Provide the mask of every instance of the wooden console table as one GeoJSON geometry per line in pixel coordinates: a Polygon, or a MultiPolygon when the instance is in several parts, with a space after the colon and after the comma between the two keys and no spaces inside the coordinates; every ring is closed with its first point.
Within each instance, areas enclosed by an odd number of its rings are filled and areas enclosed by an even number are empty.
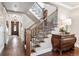
{"type": "Polygon", "coordinates": [[[64,50],[68,50],[72,48],[73,49],[74,49],[74,45],[76,41],[76,38],[74,34],[52,34],[51,42],[52,44],[52,50],[55,51],[59,51],[60,53],[61,56],[62,54],[63,49],[64,50]]]}

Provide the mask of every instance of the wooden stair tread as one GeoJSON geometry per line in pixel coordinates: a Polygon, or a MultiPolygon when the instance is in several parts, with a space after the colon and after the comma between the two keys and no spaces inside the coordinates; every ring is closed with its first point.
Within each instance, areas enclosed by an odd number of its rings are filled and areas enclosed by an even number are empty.
{"type": "Polygon", "coordinates": [[[35,48],[40,47],[40,45],[38,44],[33,47],[35,48]]]}
{"type": "Polygon", "coordinates": [[[35,53],[36,52],[35,49],[31,49],[31,53],[35,53]]]}

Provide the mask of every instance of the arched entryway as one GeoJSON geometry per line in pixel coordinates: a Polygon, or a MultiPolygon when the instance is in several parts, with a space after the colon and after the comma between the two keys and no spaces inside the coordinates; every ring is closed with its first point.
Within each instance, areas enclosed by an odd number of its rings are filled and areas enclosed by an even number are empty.
{"type": "Polygon", "coordinates": [[[16,22],[12,21],[11,22],[11,35],[15,35],[19,36],[19,22],[17,20],[16,22]]]}

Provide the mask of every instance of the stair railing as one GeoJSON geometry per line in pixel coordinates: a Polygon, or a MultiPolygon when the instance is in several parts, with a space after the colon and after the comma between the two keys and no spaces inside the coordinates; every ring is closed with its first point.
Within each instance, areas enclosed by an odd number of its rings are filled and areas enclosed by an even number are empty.
{"type": "MultiPolygon", "coordinates": [[[[41,30],[42,32],[43,26],[44,21],[41,22],[37,23],[36,23],[31,26],[27,29],[26,29],[25,33],[26,31],[26,55],[30,55],[31,51],[30,47],[31,45],[30,44],[30,40],[33,44],[34,43],[36,39],[35,35],[36,36],[41,30]]],[[[32,43],[32,48],[34,46],[32,43]]]]}
{"type": "MultiPolygon", "coordinates": [[[[27,29],[26,30],[26,55],[30,55],[32,51],[35,52],[34,48],[37,46],[41,46],[39,45],[40,41],[38,35],[40,32],[44,32],[45,31],[44,20],[43,21],[35,23],[27,29]]],[[[50,25],[49,24],[47,28],[50,29],[53,24],[49,23],[50,25]]],[[[53,19],[52,18],[52,20],[53,20],[53,19]]]]}

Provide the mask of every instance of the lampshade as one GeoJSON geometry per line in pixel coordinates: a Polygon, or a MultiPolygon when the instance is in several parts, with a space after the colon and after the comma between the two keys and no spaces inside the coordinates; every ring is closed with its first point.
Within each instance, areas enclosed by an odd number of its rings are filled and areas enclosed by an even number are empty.
{"type": "Polygon", "coordinates": [[[64,22],[65,25],[71,25],[71,19],[69,18],[67,19],[65,19],[64,22]]]}

